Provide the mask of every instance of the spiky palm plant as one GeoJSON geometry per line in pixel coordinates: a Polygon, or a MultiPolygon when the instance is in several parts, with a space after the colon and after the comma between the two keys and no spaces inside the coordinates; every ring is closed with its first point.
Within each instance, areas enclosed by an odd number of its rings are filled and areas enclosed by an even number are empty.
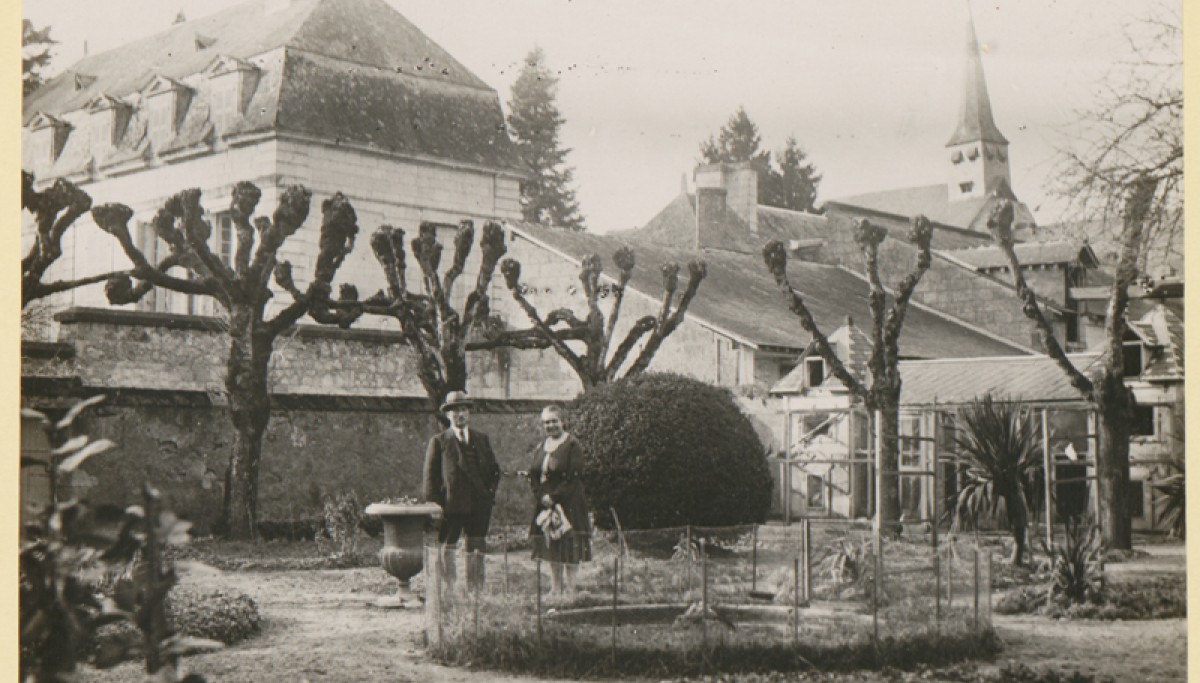
{"type": "Polygon", "coordinates": [[[1010,562],[1015,565],[1023,563],[1026,549],[1026,530],[1030,514],[1038,500],[1037,493],[1044,474],[1036,426],[1027,411],[1018,403],[1000,403],[988,395],[976,401],[963,412],[955,438],[956,455],[964,476],[954,510],[956,527],[966,522],[975,527],[982,518],[1005,514],[1014,543],[1010,562]]]}
{"type": "Polygon", "coordinates": [[[1052,578],[1049,589],[1049,599],[1064,604],[1078,604],[1098,601],[1104,589],[1104,576],[1100,561],[1103,554],[1103,547],[1099,540],[1098,528],[1077,519],[1066,521],[1064,543],[1053,547],[1053,563],[1052,578]]]}
{"type": "Polygon", "coordinates": [[[1182,539],[1185,538],[1186,524],[1185,460],[1181,457],[1176,459],[1171,463],[1171,467],[1174,471],[1169,475],[1155,481],[1152,486],[1160,495],[1156,497],[1155,506],[1155,512],[1161,523],[1172,535],[1182,539]]]}

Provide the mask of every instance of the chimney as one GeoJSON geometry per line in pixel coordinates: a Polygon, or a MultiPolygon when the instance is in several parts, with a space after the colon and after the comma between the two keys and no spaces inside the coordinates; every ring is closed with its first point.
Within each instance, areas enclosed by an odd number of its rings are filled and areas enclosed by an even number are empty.
{"type": "Polygon", "coordinates": [[[728,212],[732,212],[749,230],[751,234],[757,235],[757,173],[749,162],[719,163],[698,166],[693,173],[697,196],[697,216],[700,245],[711,243],[711,239],[706,240],[702,236],[716,237],[721,230],[729,230],[733,228],[728,212]]]}
{"type": "Polygon", "coordinates": [[[724,184],[727,194],[727,206],[749,227],[751,234],[758,235],[757,219],[758,207],[757,173],[748,161],[725,165],[724,174],[724,184]]]}
{"type": "Polygon", "coordinates": [[[726,190],[721,187],[702,186],[698,179],[696,191],[696,228],[694,249],[699,249],[717,244],[723,220],[727,210],[726,201],[726,190]]]}

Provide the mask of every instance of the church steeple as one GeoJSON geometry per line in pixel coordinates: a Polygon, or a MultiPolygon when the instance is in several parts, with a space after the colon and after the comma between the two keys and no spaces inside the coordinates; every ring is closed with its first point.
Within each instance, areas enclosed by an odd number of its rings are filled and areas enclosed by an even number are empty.
{"type": "Polygon", "coordinates": [[[1005,191],[1010,193],[1011,180],[1008,161],[1008,142],[995,124],[982,63],[981,51],[968,5],[966,40],[966,57],[964,68],[962,97],[957,126],[947,145],[950,165],[949,182],[949,196],[951,200],[985,197],[1003,185],[1005,191]]]}

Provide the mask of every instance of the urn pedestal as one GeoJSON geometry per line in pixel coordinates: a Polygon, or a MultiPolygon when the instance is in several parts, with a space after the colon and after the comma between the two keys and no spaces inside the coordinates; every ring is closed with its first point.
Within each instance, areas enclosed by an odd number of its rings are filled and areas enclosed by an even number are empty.
{"type": "Polygon", "coordinates": [[[423,554],[424,536],[433,519],[440,518],[442,513],[440,506],[432,503],[408,504],[374,503],[365,508],[365,514],[380,517],[384,527],[384,544],[379,553],[382,568],[399,581],[398,595],[388,598],[382,598],[374,603],[377,607],[400,608],[420,606],[421,600],[410,591],[409,583],[412,577],[421,572],[423,565],[423,554]]]}

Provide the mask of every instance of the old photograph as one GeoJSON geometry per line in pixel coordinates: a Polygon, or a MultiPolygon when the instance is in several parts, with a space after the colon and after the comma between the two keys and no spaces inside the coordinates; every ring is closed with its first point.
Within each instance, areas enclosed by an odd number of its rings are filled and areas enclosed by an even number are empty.
{"type": "Polygon", "coordinates": [[[1176,0],[913,0],[905,3],[730,0],[175,0],[27,0],[22,4],[19,678],[23,681],[745,681],[1182,681],[1187,679],[1184,308],[1183,5],[1176,0]]]}

